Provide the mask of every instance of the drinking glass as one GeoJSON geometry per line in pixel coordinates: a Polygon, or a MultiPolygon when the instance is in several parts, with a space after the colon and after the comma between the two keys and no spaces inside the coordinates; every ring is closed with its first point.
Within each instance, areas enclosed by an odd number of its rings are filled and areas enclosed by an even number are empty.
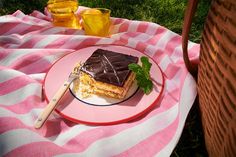
{"type": "Polygon", "coordinates": [[[52,14],[53,22],[54,26],[58,26],[74,28],[79,29],[81,28],[81,26],[79,22],[79,18],[75,13],[78,8],[78,1],[76,0],[49,0],[47,4],[48,11],[52,14]]]}
{"type": "Polygon", "coordinates": [[[87,35],[91,35],[104,37],[108,37],[110,34],[110,24],[111,26],[110,17],[111,10],[104,8],[90,8],[92,9],[87,9],[81,12],[82,21],[82,25],[85,31],[86,36],[87,35]]]}

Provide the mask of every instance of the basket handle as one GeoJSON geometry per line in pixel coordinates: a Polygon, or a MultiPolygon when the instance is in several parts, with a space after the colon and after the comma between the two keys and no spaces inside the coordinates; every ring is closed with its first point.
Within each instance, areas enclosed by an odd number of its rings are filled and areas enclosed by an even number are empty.
{"type": "Polygon", "coordinates": [[[189,34],[191,27],[193,17],[195,12],[197,8],[198,0],[189,0],[186,8],[184,18],[184,22],[182,30],[182,43],[183,57],[185,64],[186,67],[191,74],[196,78],[197,78],[197,74],[198,68],[196,63],[191,63],[189,59],[188,52],[188,44],[189,34]]]}

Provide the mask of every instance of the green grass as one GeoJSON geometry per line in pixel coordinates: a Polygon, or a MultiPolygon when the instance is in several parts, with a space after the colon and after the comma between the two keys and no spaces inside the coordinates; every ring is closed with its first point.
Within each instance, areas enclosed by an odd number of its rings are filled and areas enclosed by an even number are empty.
{"type": "MultiPolygon", "coordinates": [[[[112,10],[111,16],[125,18],[133,20],[137,20],[148,21],[152,22],[157,23],[181,35],[183,22],[184,12],[187,2],[187,0],[102,0],[79,0],[80,5],[90,7],[103,7],[108,8],[112,10]]],[[[178,144],[170,157],[187,157],[191,156],[196,157],[204,157],[208,155],[205,150],[203,137],[201,127],[201,123],[199,119],[198,108],[196,103],[191,110],[186,122],[183,133],[178,144]]],[[[45,5],[46,7],[47,0],[27,0],[29,1],[21,0],[0,0],[0,15],[10,14],[14,12],[19,9],[20,10],[27,14],[31,13],[34,10],[38,10],[43,12],[45,5]]],[[[203,24],[205,20],[206,15],[210,5],[210,0],[199,0],[198,8],[194,18],[190,35],[190,40],[195,42],[199,42],[201,38],[201,33],[203,29],[203,24]]]]}

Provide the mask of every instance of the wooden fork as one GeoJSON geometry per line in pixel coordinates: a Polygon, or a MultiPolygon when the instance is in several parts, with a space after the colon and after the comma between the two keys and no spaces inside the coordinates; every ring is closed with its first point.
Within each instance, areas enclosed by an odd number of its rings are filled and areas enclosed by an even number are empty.
{"type": "Polygon", "coordinates": [[[48,105],[47,105],[43,111],[36,120],[34,126],[37,129],[41,128],[58,104],[59,101],[63,96],[68,89],[70,85],[73,81],[74,80],[79,77],[81,67],[82,67],[80,63],[79,63],[74,67],[73,71],[70,74],[68,78],[59,89],[50,101],[48,105]]]}

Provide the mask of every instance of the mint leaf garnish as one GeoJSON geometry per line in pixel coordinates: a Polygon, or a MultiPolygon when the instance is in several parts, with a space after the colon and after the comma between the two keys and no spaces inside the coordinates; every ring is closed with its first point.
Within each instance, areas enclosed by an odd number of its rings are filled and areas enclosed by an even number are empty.
{"type": "Polygon", "coordinates": [[[138,86],[142,89],[145,94],[149,94],[152,90],[153,88],[153,84],[150,77],[150,70],[152,65],[149,61],[147,57],[143,56],[142,55],[141,60],[142,66],[138,65],[140,64],[133,63],[129,64],[128,67],[128,68],[136,74],[136,78],[138,86]]]}

